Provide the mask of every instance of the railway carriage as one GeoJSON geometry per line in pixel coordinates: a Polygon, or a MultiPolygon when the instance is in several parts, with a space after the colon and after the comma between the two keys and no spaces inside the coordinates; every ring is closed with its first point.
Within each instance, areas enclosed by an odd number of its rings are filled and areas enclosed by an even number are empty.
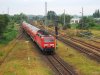
{"type": "Polygon", "coordinates": [[[43,30],[40,29],[32,25],[25,22],[23,22],[22,25],[22,27],[32,39],[34,41],[35,41],[38,46],[39,46],[43,53],[51,53],[49,54],[54,53],[56,44],[56,41],[54,37],[43,30]]]}

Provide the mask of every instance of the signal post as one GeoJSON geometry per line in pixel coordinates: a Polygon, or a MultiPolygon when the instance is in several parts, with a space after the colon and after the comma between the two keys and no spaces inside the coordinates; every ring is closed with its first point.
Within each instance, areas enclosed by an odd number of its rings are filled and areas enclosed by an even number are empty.
{"type": "Polygon", "coordinates": [[[58,47],[57,41],[58,37],[58,20],[56,18],[55,23],[55,31],[56,43],[56,50],[58,47]]]}

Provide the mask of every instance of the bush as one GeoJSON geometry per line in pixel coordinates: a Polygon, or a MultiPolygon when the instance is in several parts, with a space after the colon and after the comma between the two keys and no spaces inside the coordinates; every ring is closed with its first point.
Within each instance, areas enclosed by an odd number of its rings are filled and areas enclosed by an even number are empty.
{"type": "Polygon", "coordinates": [[[69,28],[70,28],[70,24],[68,24],[64,26],[63,25],[62,29],[65,30],[69,28]]]}
{"type": "Polygon", "coordinates": [[[86,37],[90,38],[92,35],[93,34],[89,31],[82,31],[84,32],[79,32],[77,35],[77,36],[82,37],[86,37]]]}
{"type": "Polygon", "coordinates": [[[2,39],[2,43],[7,43],[15,38],[17,34],[17,31],[16,30],[12,30],[12,31],[5,33],[4,34],[4,38],[2,39]]]}

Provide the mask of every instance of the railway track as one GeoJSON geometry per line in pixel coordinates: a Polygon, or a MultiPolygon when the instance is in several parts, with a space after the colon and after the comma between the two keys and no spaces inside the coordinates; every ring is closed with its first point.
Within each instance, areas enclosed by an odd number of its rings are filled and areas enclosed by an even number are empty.
{"type": "Polygon", "coordinates": [[[54,67],[57,71],[58,71],[59,75],[78,75],[76,73],[71,66],[63,61],[56,55],[50,55],[46,56],[49,61],[54,67]]]}
{"type": "MultiPolygon", "coordinates": [[[[86,55],[90,58],[96,60],[94,61],[100,62],[100,55],[93,51],[93,50],[83,47],[79,45],[74,42],[71,41],[67,39],[65,39],[60,36],[59,35],[58,40],[59,40],[70,46],[75,49],[79,51],[80,52],[84,53],[86,55]]],[[[95,50],[100,52],[100,49],[95,47],[92,45],[93,46],[88,45],[90,48],[97,49],[95,50]]],[[[55,35],[53,33],[55,32],[48,32],[53,35],[55,35]]],[[[88,44],[83,44],[86,46],[88,44]]],[[[41,30],[43,27],[40,27],[41,30]]],[[[74,41],[76,41],[75,39],[74,41]]],[[[82,43],[81,41],[80,43],[82,43]]],[[[79,42],[79,41],[78,40],[78,42],[79,42]]]]}
{"type": "Polygon", "coordinates": [[[100,42],[94,40],[90,40],[98,44],[100,44],[100,42]]]}
{"type": "MultiPolygon", "coordinates": [[[[73,67],[66,63],[55,54],[56,55],[43,55],[43,57],[47,59],[52,66],[54,70],[55,69],[57,71],[57,75],[59,74],[60,75],[79,75],[74,71],[73,67]]],[[[31,37],[25,33],[24,33],[26,36],[31,37]]],[[[32,42],[30,43],[34,43],[30,40],[32,39],[28,39],[32,42]]],[[[37,47],[37,49],[40,49],[40,48],[37,47]]],[[[54,72],[56,73],[55,70],[54,72]]],[[[37,46],[37,45],[36,44],[36,46],[37,46]]],[[[39,50],[39,51],[40,51],[41,50],[39,50]]]]}
{"type": "Polygon", "coordinates": [[[100,53],[100,48],[98,47],[85,42],[71,37],[64,37],[67,38],[73,41],[74,42],[80,43],[81,44],[93,50],[94,51],[98,51],[96,52],[100,53]]]}
{"type": "Polygon", "coordinates": [[[100,55],[99,55],[96,53],[88,49],[76,44],[75,43],[68,40],[62,39],[64,38],[59,37],[58,40],[59,40],[70,46],[75,49],[83,53],[84,53],[91,58],[97,61],[98,62],[100,62],[100,55]]]}

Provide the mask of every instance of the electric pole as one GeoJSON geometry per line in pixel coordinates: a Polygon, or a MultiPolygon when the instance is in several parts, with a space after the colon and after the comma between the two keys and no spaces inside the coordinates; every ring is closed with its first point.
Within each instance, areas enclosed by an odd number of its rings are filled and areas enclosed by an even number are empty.
{"type": "Polygon", "coordinates": [[[82,8],[82,13],[81,11],[82,15],[82,30],[83,28],[83,21],[84,23],[83,18],[83,6],[82,8]]]}
{"type": "Polygon", "coordinates": [[[65,8],[64,10],[64,27],[65,25],[65,8]]]}
{"type": "Polygon", "coordinates": [[[46,31],[47,19],[47,2],[45,2],[45,31],[46,31]]]}

